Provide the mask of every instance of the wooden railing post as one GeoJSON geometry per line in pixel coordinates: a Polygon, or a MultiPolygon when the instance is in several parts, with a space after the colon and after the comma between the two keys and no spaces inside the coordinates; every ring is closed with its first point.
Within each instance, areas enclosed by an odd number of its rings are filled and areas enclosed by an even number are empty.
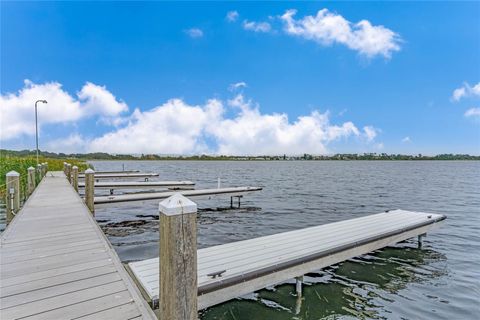
{"type": "Polygon", "coordinates": [[[72,184],[76,192],[77,191],[78,193],[78,168],[77,166],[73,166],[72,169],[72,184]]]}
{"type": "Polygon", "coordinates": [[[67,162],[64,162],[63,165],[63,171],[66,176],[67,174],[67,162]]]}
{"type": "Polygon", "coordinates": [[[67,178],[70,183],[72,182],[71,171],[72,167],[70,163],[67,163],[66,170],[66,174],[67,178]]]}
{"type": "Polygon", "coordinates": [[[95,174],[94,170],[90,169],[85,170],[85,201],[88,208],[92,214],[93,216],[94,214],[94,174],[95,174]]]}
{"type": "Polygon", "coordinates": [[[177,193],[161,202],[159,205],[159,226],[160,232],[159,255],[161,262],[159,266],[159,319],[164,320],[195,320],[198,318],[197,307],[197,231],[197,205],[182,195],[177,193]]]}
{"type": "Polygon", "coordinates": [[[46,162],[44,163],[45,167],[45,175],[48,171],[48,162],[46,162]]]}
{"type": "Polygon", "coordinates": [[[35,174],[35,168],[31,167],[30,166],[27,170],[28,173],[27,178],[27,196],[30,196],[33,192],[35,188],[36,183],[35,174]]]}
{"type": "Polygon", "coordinates": [[[6,174],[6,189],[7,193],[6,200],[6,210],[7,208],[6,217],[6,221],[7,225],[13,220],[14,216],[18,213],[20,206],[20,174],[15,171],[11,171],[6,174]]]}

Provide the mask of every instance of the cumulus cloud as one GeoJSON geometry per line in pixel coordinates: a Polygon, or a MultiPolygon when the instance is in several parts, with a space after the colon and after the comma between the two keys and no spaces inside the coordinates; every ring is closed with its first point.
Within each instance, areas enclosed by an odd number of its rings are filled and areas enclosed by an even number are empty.
{"type": "Polygon", "coordinates": [[[199,38],[203,37],[204,34],[202,30],[198,28],[190,28],[192,29],[185,30],[185,33],[192,38],[199,38]]]}
{"type": "Polygon", "coordinates": [[[464,114],[465,117],[480,118],[480,108],[469,108],[464,114]]]}
{"type": "Polygon", "coordinates": [[[231,22],[235,22],[238,18],[239,17],[239,13],[236,11],[228,11],[226,17],[227,21],[231,22]]]}
{"type": "Polygon", "coordinates": [[[473,87],[469,85],[469,84],[465,82],[462,86],[454,90],[452,94],[452,100],[456,102],[460,101],[462,98],[473,97],[480,97],[480,82],[473,86],[473,87]]]}
{"type": "Polygon", "coordinates": [[[246,31],[247,30],[255,32],[261,32],[266,33],[270,31],[271,30],[271,26],[270,23],[266,22],[259,22],[244,20],[243,23],[243,27],[246,31]]]}
{"type": "Polygon", "coordinates": [[[206,151],[206,145],[204,141],[204,131],[207,126],[217,122],[223,111],[223,105],[217,100],[210,100],[203,106],[191,106],[179,99],[171,99],[164,104],[147,111],[135,110],[128,125],[92,140],[89,146],[89,151],[101,151],[113,153],[153,153],[174,154],[195,153],[206,151]]]}
{"type": "Polygon", "coordinates": [[[107,119],[118,116],[123,112],[128,110],[128,106],[123,102],[116,99],[104,86],[100,86],[87,82],[78,93],[76,97],[71,95],[63,89],[61,84],[57,82],[51,82],[43,84],[35,84],[29,80],[25,80],[23,88],[15,93],[2,94],[0,98],[0,118],[1,125],[0,140],[9,140],[21,135],[35,135],[35,127],[34,104],[36,100],[43,99],[47,100],[48,104],[39,104],[38,109],[39,125],[74,122],[87,117],[98,116],[107,119]]]}
{"type": "Polygon", "coordinates": [[[408,143],[412,141],[411,140],[409,136],[404,137],[401,141],[404,143],[408,143]]]}
{"type": "MultiPolygon", "coordinates": [[[[284,113],[262,113],[258,105],[247,99],[240,93],[225,102],[217,99],[211,99],[200,105],[192,105],[180,99],[171,99],[151,109],[143,110],[136,109],[130,113],[124,113],[129,108],[124,102],[120,101],[104,87],[87,82],[75,96],[65,91],[59,83],[35,84],[27,80],[24,88],[17,93],[1,95],[2,141],[17,138],[21,134],[34,135],[34,116],[32,103],[40,97],[48,100],[49,104],[40,106],[40,124],[54,124],[75,123],[88,117],[96,116],[92,121],[111,119],[111,126],[106,133],[99,135],[92,132],[82,131],[82,126],[77,126],[74,133],[66,138],[44,141],[43,145],[49,150],[60,152],[86,152],[178,154],[209,153],[238,155],[299,154],[307,153],[318,154],[329,152],[329,144],[341,139],[357,138],[360,143],[365,140],[369,143],[377,137],[378,129],[371,126],[364,126],[361,131],[350,121],[335,124],[330,121],[329,113],[316,110],[292,120],[284,113]]],[[[247,85],[243,82],[234,83],[233,88],[242,88],[247,85]]]]}
{"type": "Polygon", "coordinates": [[[287,11],[280,17],[284,24],[284,30],[286,34],[314,41],[326,47],[335,43],[342,44],[353,50],[357,50],[360,54],[370,58],[379,55],[390,58],[392,53],[400,50],[400,44],[401,40],[398,34],[391,30],[381,25],[374,26],[367,20],[362,20],[356,23],[352,23],[339,14],[333,13],[326,9],[319,10],[315,16],[306,16],[298,20],[294,18],[297,11],[293,9],[287,11]]]}

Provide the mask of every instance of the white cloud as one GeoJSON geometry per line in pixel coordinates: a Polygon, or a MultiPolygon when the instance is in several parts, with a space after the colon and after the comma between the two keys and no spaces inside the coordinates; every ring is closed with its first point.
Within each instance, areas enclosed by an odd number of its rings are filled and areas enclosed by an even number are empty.
{"type": "Polygon", "coordinates": [[[88,141],[79,134],[75,133],[70,135],[66,138],[55,139],[50,141],[45,144],[45,149],[52,152],[63,153],[73,153],[84,152],[86,149],[88,141]]]}
{"type": "Polygon", "coordinates": [[[480,97],[480,82],[473,86],[473,87],[469,85],[469,84],[465,82],[462,86],[454,90],[452,94],[452,100],[458,102],[456,101],[460,101],[463,98],[472,97],[476,97],[474,96],[480,97]]]}
{"type": "Polygon", "coordinates": [[[113,131],[91,141],[88,151],[100,151],[114,153],[151,153],[178,154],[200,152],[207,149],[204,140],[204,130],[209,124],[217,122],[223,111],[221,103],[217,100],[210,100],[203,106],[191,106],[178,99],[172,99],[162,105],[146,111],[135,110],[128,125],[120,129],[113,131]]]}
{"type": "Polygon", "coordinates": [[[480,108],[469,108],[464,114],[465,117],[480,118],[480,108]]]}
{"type": "Polygon", "coordinates": [[[287,10],[280,18],[284,23],[284,30],[287,34],[304,38],[308,40],[312,40],[325,46],[327,46],[337,43],[342,44],[353,50],[357,51],[361,54],[370,58],[379,55],[389,58],[393,52],[400,50],[400,39],[399,35],[391,30],[380,25],[374,26],[367,20],[362,20],[356,24],[352,23],[339,14],[333,13],[326,9],[319,10],[316,16],[306,16],[298,20],[294,19],[297,10],[287,10]]]}
{"type": "Polygon", "coordinates": [[[261,32],[266,33],[270,31],[271,29],[271,25],[267,22],[259,22],[244,20],[243,23],[243,28],[246,30],[257,32],[261,32]]]}
{"type": "MultiPolygon", "coordinates": [[[[216,99],[212,99],[201,105],[191,105],[179,99],[172,99],[159,106],[143,111],[136,109],[131,114],[123,114],[129,108],[105,88],[88,82],[82,87],[75,97],[66,92],[59,83],[34,84],[27,80],[23,89],[16,93],[1,95],[2,141],[17,138],[23,134],[34,135],[34,101],[39,98],[47,99],[49,104],[40,106],[40,125],[74,123],[89,117],[98,116],[91,121],[102,121],[117,125],[105,134],[97,135],[90,131],[81,131],[82,126],[76,127],[75,132],[66,138],[49,140],[42,142],[46,149],[59,152],[100,152],[137,154],[142,153],[171,154],[211,153],[239,155],[280,154],[326,153],[330,144],[340,139],[359,138],[366,137],[368,143],[376,137],[378,129],[366,125],[361,132],[351,121],[335,124],[331,123],[328,112],[313,111],[309,114],[290,120],[287,114],[281,113],[264,114],[258,106],[239,93],[225,103],[216,99]]],[[[238,81],[233,87],[242,88],[247,84],[238,81]]]]}
{"type": "Polygon", "coordinates": [[[401,141],[404,143],[408,143],[412,141],[411,140],[409,136],[404,137],[401,141]]]}
{"type": "Polygon", "coordinates": [[[9,140],[22,135],[35,135],[35,127],[34,104],[36,100],[43,99],[47,100],[48,104],[38,103],[38,110],[39,126],[49,124],[74,122],[84,118],[97,115],[106,119],[117,116],[121,113],[128,110],[127,105],[123,102],[119,101],[104,87],[87,82],[77,94],[76,98],[64,91],[61,84],[57,82],[51,82],[43,84],[36,84],[26,79],[23,88],[16,93],[12,93],[2,94],[0,98],[0,118],[1,125],[0,140],[9,140]]]}
{"type": "Polygon", "coordinates": [[[314,111],[309,115],[298,117],[294,122],[290,122],[286,114],[262,114],[257,106],[250,101],[245,101],[244,96],[240,94],[228,101],[228,105],[234,108],[235,115],[231,118],[225,118],[225,108],[221,101],[215,100],[209,100],[204,106],[192,106],[179,99],[170,100],[166,103],[151,110],[142,112],[136,109],[129,124],[122,128],[95,139],[89,145],[89,151],[102,151],[114,153],[145,153],[178,154],[206,152],[235,155],[246,154],[250,155],[269,154],[301,154],[305,152],[319,154],[328,152],[328,144],[339,139],[355,136],[360,136],[360,131],[351,121],[338,125],[330,124],[328,112],[322,113],[314,111]],[[214,145],[207,146],[206,139],[214,140],[214,145]]]}
{"type": "Polygon", "coordinates": [[[247,87],[247,84],[244,82],[236,82],[238,83],[234,83],[229,86],[229,90],[232,91],[238,90],[238,89],[247,87]]]}
{"type": "Polygon", "coordinates": [[[377,129],[371,126],[366,126],[363,128],[365,136],[369,142],[374,140],[378,133],[377,134],[377,129]]]}
{"type": "Polygon", "coordinates": [[[185,30],[185,33],[192,38],[199,38],[203,37],[204,34],[202,30],[198,28],[190,28],[192,29],[185,30]]]}
{"type": "Polygon", "coordinates": [[[238,19],[239,15],[240,14],[236,11],[229,11],[226,16],[226,19],[230,22],[234,22],[238,19]]]}

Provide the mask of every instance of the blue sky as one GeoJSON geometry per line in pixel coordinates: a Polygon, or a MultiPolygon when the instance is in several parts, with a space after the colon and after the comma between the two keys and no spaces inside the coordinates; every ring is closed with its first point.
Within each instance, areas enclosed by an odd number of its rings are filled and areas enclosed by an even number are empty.
{"type": "Polygon", "coordinates": [[[283,2],[279,3],[223,2],[71,3],[27,3],[1,2],[1,80],[2,148],[21,149],[34,148],[33,105],[35,98],[49,100],[48,105],[40,105],[40,149],[71,152],[105,151],[115,153],[175,153],[282,154],[354,152],[419,153],[480,153],[480,2],[283,2]]]}

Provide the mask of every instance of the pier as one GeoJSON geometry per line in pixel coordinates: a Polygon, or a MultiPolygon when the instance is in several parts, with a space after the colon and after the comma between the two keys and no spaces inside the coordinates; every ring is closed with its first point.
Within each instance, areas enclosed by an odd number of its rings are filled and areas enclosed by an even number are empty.
{"type": "Polygon", "coordinates": [[[77,192],[78,182],[76,168],[65,165],[66,173],[39,171],[43,178],[38,186],[28,187],[33,192],[20,210],[16,202],[19,198],[18,172],[7,173],[9,190],[8,227],[1,235],[0,258],[0,319],[138,319],[197,320],[197,311],[291,279],[296,279],[295,291],[298,298],[302,296],[302,278],[304,274],[416,237],[420,246],[425,235],[439,226],[446,217],[439,214],[396,210],[328,224],[200,249],[197,249],[197,205],[186,197],[239,196],[262,189],[253,187],[224,188],[103,197],[94,197],[94,170],[86,170],[86,198],[82,199],[77,192]],[[110,203],[139,200],[138,196],[145,197],[140,200],[164,199],[159,203],[159,257],[130,263],[126,269],[94,218],[94,203],[110,203]]]}
{"type": "Polygon", "coordinates": [[[1,236],[0,305],[0,318],[4,320],[11,319],[70,319],[74,318],[89,319],[156,319],[151,309],[142,297],[104,234],[81,199],[70,184],[62,172],[49,172],[44,178],[1,236]]]}

